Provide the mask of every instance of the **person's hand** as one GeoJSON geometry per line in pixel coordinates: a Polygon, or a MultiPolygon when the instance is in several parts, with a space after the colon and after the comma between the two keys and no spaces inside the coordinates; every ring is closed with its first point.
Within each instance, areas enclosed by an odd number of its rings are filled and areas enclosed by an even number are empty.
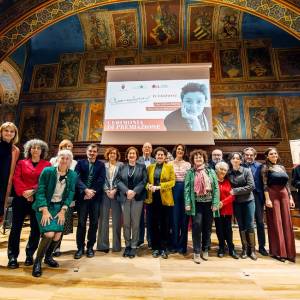
{"type": "Polygon", "coordinates": [[[22,195],[23,197],[27,199],[33,195],[35,191],[34,189],[29,189],[31,190],[25,190],[22,195]]]}
{"type": "Polygon", "coordinates": [[[135,197],[136,193],[132,190],[128,190],[127,193],[127,199],[130,200],[131,200],[135,197]]]}
{"type": "Polygon", "coordinates": [[[266,207],[271,208],[273,208],[273,205],[270,199],[266,199],[265,203],[266,207]]]}
{"type": "Polygon", "coordinates": [[[153,193],[160,188],[157,186],[152,185],[151,190],[152,194],[153,193]]]}
{"type": "Polygon", "coordinates": [[[111,190],[107,190],[106,193],[108,197],[108,198],[113,199],[114,199],[115,195],[117,190],[115,189],[111,190]]]}
{"type": "Polygon", "coordinates": [[[49,225],[52,219],[53,219],[47,208],[44,208],[42,211],[42,217],[41,222],[40,222],[42,226],[44,226],[49,225]]]}
{"type": "Polygon", "coordinates": [[[215,206],[212,206],[211,208],[213,212],[217,211],[219,208],[215,206]]]}
{"type": "Polygon", "coordinates": [[[197,115],[188,113],[185,106],[182,106],[181,109],[181,115],[183,119],[186,119],[190,126],[193,132],[194,131],[201,131],[202,128],[201,127],[200,122],[197,115]]]}
{"type": "Polygon", "coordinates": [[[54,217],[59,219],[58,220],[57,223],[60,225],[64,225],[65,221],[65,211],[66,213],[65,209],[61,209],[57,215],[54,217]]]}
{"type": "Polygon", "coordinates": [[[148,184],[147,187],[148,190],[151,191],[152,191],[152,187],[153,185],[152,184],[148,184]]]}
{"type": "Polygon", "coordinates": [[[223,206],[223,204],[220,200],[219,204],[219,208],[220,210],[223,206]]]}
{"type": "Polygon", "coordinates": [[[89,200],[95,196],[96,192],[95,190],[86,188],[84,192],[85,192],[84,200],[89,200]]]}
{"type": "Polygon", "coordinates": [[[27,198],[28,203],[29,202],[33,202],[34,199],[33,196],[31,196],[27,198]]]}
{"type": "Polygon", "coordinates": [[[290,201],[289,199],[290,207],[291,208],[295,208],[295,203],[292,196],[290,196],[290,201]]]}
{"type": "Polygon", "coordinates": [[[185,206],[185,210],[188,211],[192,210],[191,209],[191,207],[189,206],[185,206]]]}
{"type": "Polygon", "coordinates": [[[234,195],[234,193],[232,189],[230,191],[230,195],[234,195]]]}

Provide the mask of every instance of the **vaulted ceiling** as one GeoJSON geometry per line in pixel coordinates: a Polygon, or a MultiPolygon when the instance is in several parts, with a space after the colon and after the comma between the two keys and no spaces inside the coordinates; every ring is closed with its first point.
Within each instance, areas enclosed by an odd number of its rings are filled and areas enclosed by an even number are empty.
{"type": "MultiPolygon", "coordinates": [[[[165,6],[174,8],[174,14],[176,5],[177,7],[178,16],[185,27],[191,20],[183,21],[188,16],[192,17],[192,12],[184,11],[188,6],[192,6],[199,3],[204,5],[215,4],[222,4],[222,6],[235,8],[242,12],[248,12],[276,25],[300,40],[300,4],[298,0],[290,0],[286,1],[280,0],[197,0],[176,0],[170,1],[166,0],[156,1],[137,1],[112,0],[55,0],[0,0],[0,61],[13,52],[21,45],[41,31],[59,21],[69,17],[88,10],[92,8],[100,7],[105,10],[107,5],[120,3],[126,5],[135,3],[138,7],[138,15],[143,18],[137,18],[136,27],[142,30],[145,20],[143,17],[149,15],[153,22],[157,22],[157,17],[159,12],[156,8],[165,6]]],[[[110,25],[108,23],[98,24],[98,28],[112,25],[116,29],[125,36],[131,29],[127,26],[130,22],[130,13],[124,12],[122,16],[112,13],[108,16],[104,17],[104,12],[98,14],[94,22],[98,22],[100,20],[109,19],[110,25]],[[128,24],[124,27],[124,23],[128,24]],[[127,14],[128,18],[124,15],[127,14]]],[[[91,32],[85,30],[85,24],[94,21],[80,17],[85,35],[85,41],[88,40],[92,41],[91,32]]],[[[221,37],[216,26],[211,31],[211,38],[217,38],[221,37]]],[[[111,35],[112,40],[102,41],[99,43],[110,43],[118,47],[118,41],[111,35]]],[[[224,19],[223,23],[226,22],[229,24],[239,20],[224,19]]],[[[123,44],[128,42],[128,38],[119,41],[119,45],[123,44]]],[[[203,38],[203,33],[199,32],[196,38],[203,38]]],[[[152,43],[159,43],[159,40],[152,39],[152,43]]],[[[142,35],[142,44],[147,36],[142,35]]],[[[180,36],[183,40],[190,37],[180,36]]],[[[172,22],[172,17],[167,22],[172,22]]],[[[207,17],[202,15],[202,20],[207,17]]],[[[94,44],[98,42],[94,39],[94,44]]],[[[138,43],[137,38],[134,42],[138,43]]],[[[184,31],[188,34],[190,31],[184,31]]],[[[233,31],[229,34],[235,34],[233,31]]]]}

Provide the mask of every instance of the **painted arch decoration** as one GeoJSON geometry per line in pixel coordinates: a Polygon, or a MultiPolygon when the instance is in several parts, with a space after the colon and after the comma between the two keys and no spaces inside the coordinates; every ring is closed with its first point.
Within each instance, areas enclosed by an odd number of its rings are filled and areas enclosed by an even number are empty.
{"type": "MultiPolygon", "coordinates": [[[[30,11],[26,11],[26,7],[24,4],[24,15],[19,11],[19,16],[18,20],[12,20],[11,23],[7,23],[5,28],[0,31],[0,62],[7,56],[37,33],[56,22],[75,14],[97,7],[115,3],[124,3],[129,1],[118,0],[120,1],[98,0],[77,0],[73,1],[67,0],[58,0],[56,1],[50,0],[48,1],[36,1],[36,7],[31,6],[30,11]]],[[[300,39],[300,9],[290,2],[277,0],[209,0],[201,1],[199,0],[194,3],[222,4],[228,6],[256,15],[276,25],[299,39],[300,39]]],[[[144,1],[145,4],[150,1],[144,1]]]]}

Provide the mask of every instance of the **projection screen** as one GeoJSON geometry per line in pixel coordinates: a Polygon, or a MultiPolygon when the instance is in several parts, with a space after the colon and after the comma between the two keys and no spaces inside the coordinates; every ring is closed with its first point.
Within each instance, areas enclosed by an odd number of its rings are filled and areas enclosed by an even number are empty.
{"type": "Polygon", "coordinates": [[[146,141],[156,144],[175,144],[179,143],[190,144],[214,144],[212,129],[212,119],[209,75],[210,63],[193,64],[155,65],[106,66],[107,78],[103,133],[101,144],[142,144],[146,141]]]}

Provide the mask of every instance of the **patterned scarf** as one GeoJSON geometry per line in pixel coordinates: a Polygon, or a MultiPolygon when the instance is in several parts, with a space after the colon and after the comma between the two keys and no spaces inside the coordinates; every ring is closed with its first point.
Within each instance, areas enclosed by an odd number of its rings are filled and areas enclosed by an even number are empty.
{"type": "Polygon", "coordinates": [[[195,175],[194,186],[194,190],[197,195],[197,196],[201,196],[205,195],[210,191],[212,190],[211,185],[210,179],[205,169],[205,165],[203,163],[203,165],[197,168],[195,166],[195,175]]]}

